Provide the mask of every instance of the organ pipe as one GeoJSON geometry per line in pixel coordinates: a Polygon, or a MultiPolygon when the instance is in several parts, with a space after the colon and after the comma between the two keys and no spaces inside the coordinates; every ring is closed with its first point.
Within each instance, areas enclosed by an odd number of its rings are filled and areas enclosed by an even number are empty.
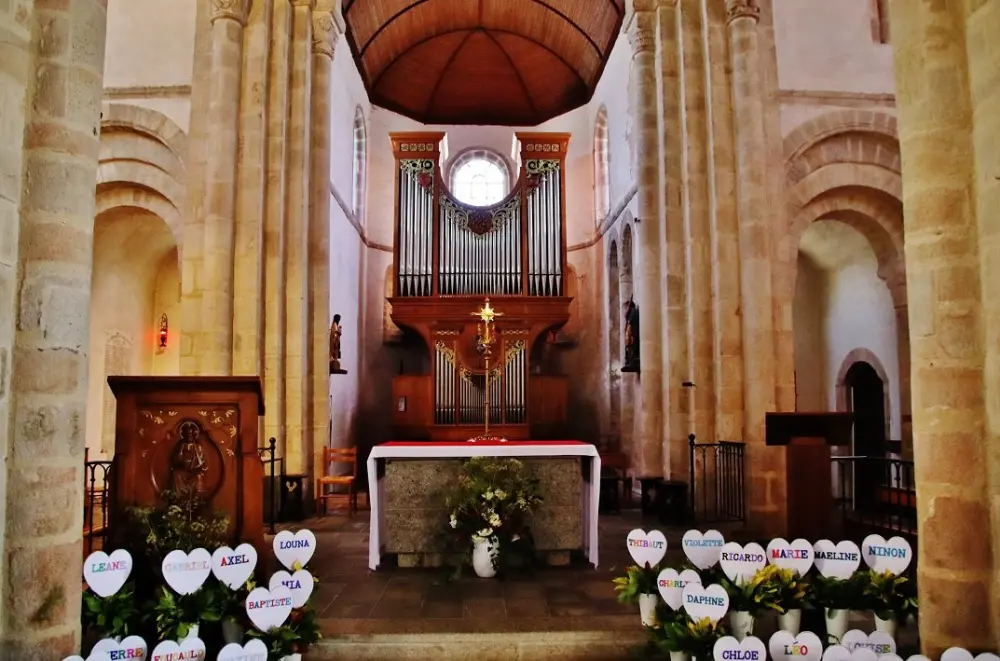
{"type": "MultiPolygon", "coordinates": [[[[484,423],[485,411],[486,379],[484,372],[474,370],[460,364],[453,346],[440,340],[435,343],[434,360],[434,424],[480,425],[484,423]]],[[[490,424],[525,424],[527,420],[527,358],[524,339],[505,343],[503,363],[489,371],[489,382],[491,405],[490,424]]]]}

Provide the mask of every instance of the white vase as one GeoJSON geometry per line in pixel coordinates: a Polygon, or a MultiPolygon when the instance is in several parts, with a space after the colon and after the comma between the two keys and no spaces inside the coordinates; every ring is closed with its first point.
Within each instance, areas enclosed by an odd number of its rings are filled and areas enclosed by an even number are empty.
{"type": "Polygon", "coordinates": [[[730,625],[732,636],[738,641],[742,641],[748,636],[752,634],[754,618],[751,613],[744,611],[734,611],[730,613],[730,625]]]}
{"type": "Polygon", "coordinates": [[[688,652],[680,651],[669,651],[670,661],[690,661],[690,656],[688,652]]]}
{"type": "Polygon", "coordinates": [[[827,634],[833,637],[839,642],[841,641],[848,628],[850,609],[837,609],[825,608],[824,611],[827,634]]]}
{"type": "Polygon", "coordinates": [[[296,653],[283,657],[281,661],[301,661],[302,657],[301,653],[296,653]]]}
{"type": "Polygon", "coordinates": [[[223,619],[221,626],[223,639],[226,644],[242,644],[244,629],[238,620],[231,618],[223,619]]]}
{"type": "Polygon", "coordinates": [[[488,540],[475,542],[472,554],[472,564],[476,575],[482,578],[491,578],[496,576],[496,570],[493,560],[493,544],[488,540]]]}
{"type": "Polygon", "coordinates": [[[655,610],[659,600],[659,596],[655,594],[640,594],[638,598],[641,620],[643,626],[652,627],[657,623],[655,610]]]}
{"type": "Polygon", "coordinates": [[[800,634],[802,613],[801,609],[789,609],[784,613],[780,614],[778,618],[779,626],[779,630],[786,631],[794,635],[800,634]]]}
{"type": "Polygon", "coordinates": [[[876,631],[886,633],[894,639],[896,638],[899,626],[899,623],[896,617],[892,616],[884,620],[875,613],[874,618],[876,631]]]}
{"type": "Polygon", "coordinates": [[[193,638],[197,638],[199,634],[199,623],[189,624],[188,630],[186,635],[178,640],[178,642],[182,642],[187,639],[193,638]]]}

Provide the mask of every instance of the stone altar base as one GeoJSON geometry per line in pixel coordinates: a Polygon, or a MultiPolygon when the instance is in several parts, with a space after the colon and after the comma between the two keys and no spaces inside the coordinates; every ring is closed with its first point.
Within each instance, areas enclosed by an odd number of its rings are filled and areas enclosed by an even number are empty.
{"type": "MultiPolygon", "coordinates": [[[[385,500],[382,504],[385,524],[384,554],[396,554],[398,567],[439,567],[447,564],[443,532],[450,513],[445,504],[445,490],[457,480],[460,468],[466,459],[395,459],[386,461],[384,478],[385,500]]],[[[557,566],[569,565],[572,552],[583,550],[582,496],[585,483],[582,477],[580,457],[546,457],[542,458],[520,458],[528,474],[539,480],[543,504],[534,514],[530,523],[537,553],[546,564],[557,566]]]]}

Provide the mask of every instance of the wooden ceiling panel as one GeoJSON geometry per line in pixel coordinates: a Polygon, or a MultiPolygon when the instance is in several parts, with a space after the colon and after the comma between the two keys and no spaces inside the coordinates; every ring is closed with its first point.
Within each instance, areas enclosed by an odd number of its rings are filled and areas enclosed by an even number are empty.
{"type": "Polygon", "coordinates": [[[351,0],[345,7],[349,43],[373,102],[428,123],[534,125],[584,104],[592,93],[620,29],[624,10],[622,0],[351,0]]]}

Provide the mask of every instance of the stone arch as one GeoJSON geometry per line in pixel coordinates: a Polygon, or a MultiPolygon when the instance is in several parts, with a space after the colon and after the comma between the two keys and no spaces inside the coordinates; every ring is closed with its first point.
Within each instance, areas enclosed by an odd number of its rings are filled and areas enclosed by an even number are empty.
{"type": "Polygon", "coordinates": [[[611,200],[610,195],[610,160],[608,120],[606,107],[602,105],[598,111],[595,123],[593,152],[594,168],[595,210],[596,222],[599,226],[604,220],[610,211],[611,200]]]}
{"type": "Polygon", "coordinates": [[[364,225],[367,190],[367,132],[364,113],[359,105],[355,111],[353,130],[353,152],[352,167],[353,171],[352,186],[352,210],[359,224],[364,225]]]}
{"type": "Polygon", "coordinates": [[[144,107],[131,104],[113,103],[103,103],[101,117],[102,134],[109,128],[127,129],[143,134],[168,146],[181,163],[185,161],[187,154],[187,137],[184,131],[167,116],[157,111],[144,107]]]}
{"type": "MultiPolygon", "coordinates": [[[[885,385],[884,392],[884,402],[886,412],[891,411],[891,397],[889,385],[890,381],[887,371],[878,356],[872,351],[862,346],[851,350],[844,358],[838,370],[835,383],[837,411],[848,412],[847,389],[846,378],[849,370],[855,363],[862,362],[870,365],[885,385]]],[[[887,415],[886,426],[886,438],[889,438],[888,419],[887,415]]]]}
{"type": "Polygon", "coordinates": [[[880,111],[855,109],[857,110],[841,110],[828,112],[806,121],[788,134],[784,140],[784,151],[786,163],[790,162],[810,148],[831,136],[844,133],[868,133],[881,136],[898,145],[897,119],[892,115],[880,111]]]}

